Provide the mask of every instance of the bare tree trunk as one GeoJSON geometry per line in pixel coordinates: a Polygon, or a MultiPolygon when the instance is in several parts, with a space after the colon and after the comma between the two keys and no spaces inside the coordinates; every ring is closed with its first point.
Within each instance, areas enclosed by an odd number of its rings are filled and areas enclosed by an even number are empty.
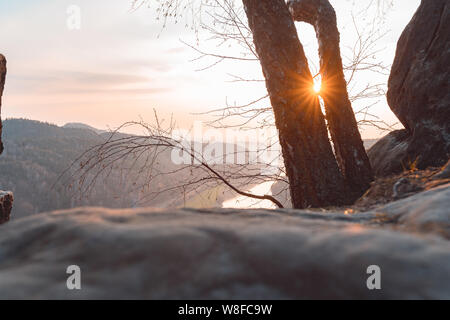
{"type": "Polygon", "coordinates": [[[6,76],[7,69],[6,68],[6,61],[5,57],[1,54],[0,55],[0,155],[3,151],[2,134],[2,127],[1,114],[2,98],[3,92],[6,76]]]}
{"type": "Polygon", "coordinates": [[[371,166],[362,141],[348,95],[346,82],[344,76],[339,44],[340,37],[337,25],[335,12],[328,0],[290,0],[288,5],[294,20],[306,22],[314,26],[319,44],[320,68],[322,79],[322,89],[320,94],[325,102],[326,117],[333,142],[338,163],[343,176],[351,192],[354,200],[358,198],[368,189],[373,177],[371,166]]]}
{"type": "Polygon", "coordinates": [[[270,98],[275,117],[275,123],[279,133],[279,137],[290,187],[293,208],[318,207],[343,204],[347,202],[345,188],[345,183],[341,175],[328,138],[326,125],[317,96],[312,92],[313,80],[309,70],[307,61],[292,18],[284,0],[243,0],[244,6],[253,35],[253,39],[266,81],[266,85],[270,98]]]}

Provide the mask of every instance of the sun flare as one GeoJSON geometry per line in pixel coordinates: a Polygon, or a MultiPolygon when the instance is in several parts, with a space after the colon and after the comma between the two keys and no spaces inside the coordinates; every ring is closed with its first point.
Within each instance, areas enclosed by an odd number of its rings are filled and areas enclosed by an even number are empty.
{"type": "Polygon", "coordinates": [[[318,80],[316,82],[315,80],[313,87],[313,91],[316,93],[320,93],[321,89],[321,82],[322,81],[318,80]]]}

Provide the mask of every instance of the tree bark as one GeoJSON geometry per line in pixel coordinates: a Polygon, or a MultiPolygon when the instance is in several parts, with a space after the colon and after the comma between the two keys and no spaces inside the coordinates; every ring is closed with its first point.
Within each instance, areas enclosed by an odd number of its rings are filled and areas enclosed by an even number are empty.
{"type": "Polygon", "coordinates": [[[340,39],[335,12],[328,0],[289,0],[288,5],[294,20],[308,23],[314,26],[319,45],[320,71],[322,78],[322,88],[320,94],[324,101],[326,116],[339,167],[346,182],[351,192],[351,197],[355,200],[361,196],[369,187],[373,177],[372,169],[362,141],[348,95],[346,81],[344,75],[339,43],[340,39]]]}
{"type": "Polygon", "coordinates": [[[2,134],[2,127],[1,112],[2,102],[2,98],[4,87],[6,76],[7,69],[6,68],[6,61],[5,57],[1,54],[0,55],[0,155],[3,151],[2,134]]]}
{"type": "Polygon", "coordinates": [[[298,37],[294,22],[284,0],[243,0],[245,10],[253,36],[256,51],[259,57],[275,117],[275,123],[279,133],[279,138],[290,187],[293,208],[320,207],[335,205],[341,205],[347,202],[345,183],[341,175],[328,138],[325,120],[320,108],[319,100],[312,90],[313,81],[303,49],[298,37]]]}

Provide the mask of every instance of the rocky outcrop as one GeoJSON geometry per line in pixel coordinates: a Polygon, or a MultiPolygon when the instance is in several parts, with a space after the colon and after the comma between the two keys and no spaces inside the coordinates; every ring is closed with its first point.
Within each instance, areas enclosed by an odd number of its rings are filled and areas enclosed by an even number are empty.
{"type": "Polygon", "coordinates": [[[13,221],[0,227],[0,298],[46,298],[69,299],[87,298],[136,299],[261,299],[296,298],[422,299],[427,298],[450,299],[450,185],[449,184],[361,213],[297,210],[240,210],[236,209],[174,210],[137,209],[111,210],[100,208],[82,208],[43,214],[13,221]],[[81,290],[68,291],[66,287],[66,268],[72,264],[81,267],[81,290]],[[381,267],[381,290],[368,290],[366,283],[368,278],[367,269],[371,264],[381,267]]]}
{"type": "Polygon", "coordinates": [[[450,179],[450,159],[445,166],[442,169],[434,178],[435,179],[450,179]]]}
{"type": "Polygon", "coordinates": [[[368,155],[372,165],[374,173],[378,177],[391,175],[392,174],[399,173],[411,166],[412,163],[415,159],[408,158],[408,148],[410,144],[411,137],[407,129],[402,130],[398,130],[391,132],[381,139],[368,150],[368,155]]]}
{"type": "Polygon", "coordinates": [[[450,60],[450,2],[446,0],[422,0],[421,4],[411,21],[405,29],[398,42],[396,55],[389,80],[387,97],[389,106],[407,130],[392,133],[373,146],[368,154],[376,175],[386,175],[397,172],[409,162],[414,162],[417,167],[422,169],[431,166],[442,166],[448,161],[450,153],[450,70],[448,64],[450,60]]]}
{"type": "Polygon", "coordinates": [[[5,57],[1,54],[0,55],[0,155],[3,151],[2,134],[2,125],[1,116],[2,98],[5,82],[7,70],[6,67],[6,61],[5,57]]]}
{"type": "MultiPolygon", "coordinates": [[[[0,191],[0,225],[8,221],[9,221],[12,208],[13,196],[11,192],[0,191]]],[[[1,116],[2,98],[5,82],[7,70],[6,67],[6,58],[0,53],[0,154],[2,153],[4,148],[2,140],[2,123],[1,116]]]]}
{"type": "Polygon", "coordinates": [[[9,221],[12,208],[13,200],[13,194],[10,192],[0,191],[0,224],[2,224],[8,221],[9,221]]]}
{"type": "MultiPolygon", "coordinates": [[[[11,192],[0,191],[0,225],[8,221],[9,221],[12,207],[13,200],[13,196],[11,192]]],[[[0,53],[0,155],[3,151],[2,134],[1,107],[2,107],[2,98],[5,82],[7,69],[6,71],[6,60],[4,56],[0,53]]]]}

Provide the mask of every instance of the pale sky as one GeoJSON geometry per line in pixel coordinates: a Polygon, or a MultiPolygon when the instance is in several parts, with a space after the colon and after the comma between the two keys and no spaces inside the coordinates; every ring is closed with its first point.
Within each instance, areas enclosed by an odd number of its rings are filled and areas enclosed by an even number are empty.
{"type": "MultiPolygon", "coordinates": [[[[207,61],[191,62],[198,55],[181,42],[196,43],[191,31],[185,28],[183,23],[161,30],[162,24],[155,19],[154,7],[130,11],[131,0],[0,0],[1,40],[0,51],[8,59],[8,75],[4,94],[2,118],[19,117],[50,122],[60,125],[70,122],[81,122],[100,128],[115,127],[126,121],[140,119],[151,120],[154,107],[160,115],[167,118],[172,112],[179,126],[188,128],[197,116],[192,114],[224,106],[226,100],[245,103],[264,94],[264,86],[230,83],[228,73],[261,78],[261,71],[258,64],[227,62],[202,72],[195,71],[207,64],[207,61]],[[81,30],[71,30],[67,27],[68,9],[73,4],[81,9],[81,30]]],[[[386,25],[380,25],[380,29],[390,29],[389,33],[376,46],[383,50],[378,57],[386,64],[392,64],[397,40],[419,5],[420,0],[396,0],[393,8],[385,15],[386,25]]],[[[355,34],[352,28],[351,9],[357,10],[370,0],[333,0],[333,4],[337,12],[342,48],[353,45],[355,34]]],[[[316,59],[317,45],[312,27],[298,23],[299,35],[309,58],[316,59]]],[[[383,98],[372,110],[376,114],[391,123],[396,121],[383,98]]],[[[368,79],[368,75],[360,75],[356,82],[377,81],[387,83],[387,76],[368,79]]],[[[363,138],[379,137],[380,131],[369,129],[363,131],[363,138]]],[[[218,50],[213,43],[203,40],[199,42],[202,49],[218,50]]],[[[204,39],[209,36],[201,31],[200,38],[204,39]]],[[[357,24],[365,25],[362,18],[357,24]]],[[[371,18],[372,13],[368,12],[367,19],[371,18]]]]}

